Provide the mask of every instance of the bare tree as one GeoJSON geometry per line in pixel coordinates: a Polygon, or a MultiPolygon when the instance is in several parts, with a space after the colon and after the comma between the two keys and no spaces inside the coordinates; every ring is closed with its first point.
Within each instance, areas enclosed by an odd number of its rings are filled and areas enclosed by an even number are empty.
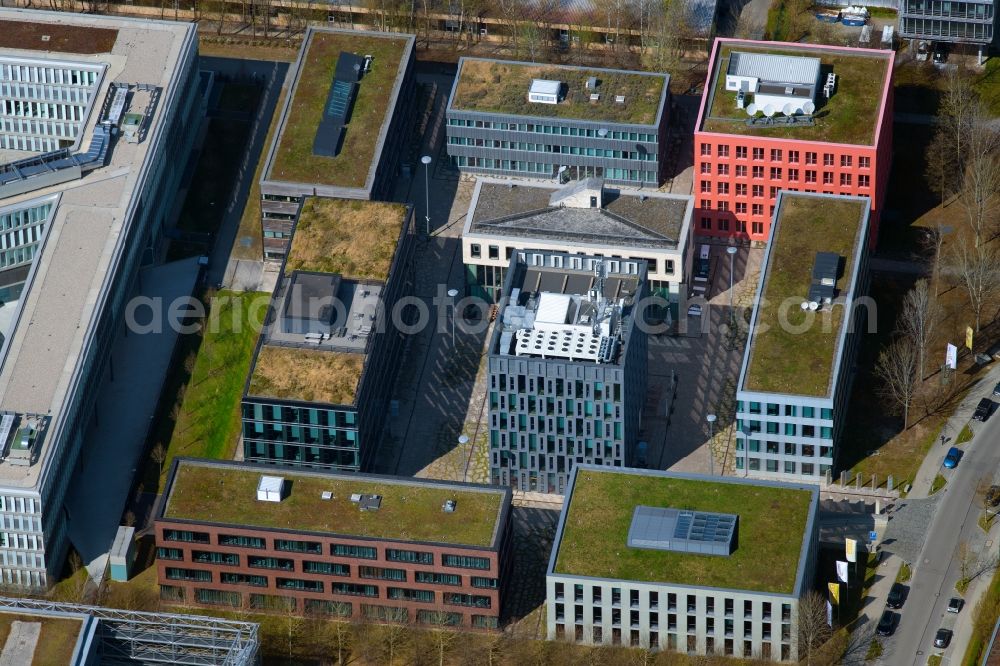
{"type": "Polygon", "coordinates": [[[162,476],[162,466],[166,459],[166,450],[162,443],[158,442],[153,448],[150,453],[151,458],[158,466],[158,477],[162,476]]]}
{"type": "Polygon", "coordinates": [[[970,123],[977,100],[976,94],[972,87],[968,72],[960,69],[949,74],[946,87],[939,106],[938,119],[939,126],[945,133],[949,137],[956,163],[961,165],[963,157],[963,147],[969,132],[970,123]]]}
{"type": "MultiPolygon", "coordinates": [[[[983,144],[980,148],[969,151],[961,184],[960,197],[970,227],[975,234],[978,243],[984,243],[991,239],[995,231],[998,214],[1000,210],[1000,142],[995,140],[995,133],[987,128],[974,130],[971,145],[983,144]]],[[[980,123],[987,124],[984,118],[980,123]]]]}
{"type": "Polygon", "coordinates": [[[809,592],[799,600],[796,616],[800,659],[804,657],[807,666],[811,666],[815,652],[832,636],[832,628],[827,622],[827,614],[826,599],[820,594],[814,590],[809,592]]]}
{"type": "Polygon", "coordinates": [[[925,368],[925,359],[927,350],[933,340],[937,324],[940,318],[940,311],[927,280],[921,279],[916,282],[913,289],[906,294],[898,320],[897,324],[899,332],[911,339],[916,348],[917,356],[918,379],[923,379],[925,368]]]}
{"type": "Polygon", "coordinates": [[[958,175],[960,171],[958,167],[958,156],[953,149],[953,137],[945,130],[939,129],[932,138],[926,151],[925,160],[925,178],[930,190],[939,196],[941,206],[958,190],[958,175]]]}
{"type": "Polygon", "coordinates": [[[1000,282],[1000,274],[997,263],[1000,258],[996,249],[990,243],[980,243],[974,235],[966,233],[957,235],[949,245],[947,254],[948,268],[955,276],[966,293],[975,322],[975,331],[980,332],[981,318],[988,299],[1000,282]]]}
{"type": "Polygon", "coordinates": [[[917,353],[915,343],[907,337],[898,337],[880,352],[874,371],[881,383],[879,393],[890,406],[901,411],[903,416],[903,430],[909,426],[908,412],[915,395],[917,384],[917,353]]]}
{"type": "Polygon", "coordinates": [[[427,622],[432,625],[431,636],[435,650],[437,654],[439,666],[444,666],[446,656],[451,649],[458,635],[453,628],[453,614],[443,611],[432,611],[427,616],[427,622]]]}
{"type": "Polygon", "coordinates": [[[655,35],[655,41],[651,54],[651,66],[655,69],[661,71],[678,71],[684,54],[684,43],[692,38],[695,31],[692,5],[682,0],[674,0],[666,4],[665,8],[656,19],[654,31],[655,35]]]}
{"type": "Polygon", "coordinates": [[[960,573],[960,582],[968,583],[970,579],[970,574],[975,563],[975,553],[967,540],[961,540],[958,545],[956,551],[960,573]]]}

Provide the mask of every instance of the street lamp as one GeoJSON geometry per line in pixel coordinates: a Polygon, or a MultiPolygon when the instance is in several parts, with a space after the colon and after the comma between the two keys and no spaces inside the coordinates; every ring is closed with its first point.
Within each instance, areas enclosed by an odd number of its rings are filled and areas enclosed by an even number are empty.
{"type": "Polygon", "coordinates": [[[727,249],[730,259],[730,309],[731,327],[732,329],[732,324],[735,320],[734,307],[734,259],[737,249],[735,246],[729,246],[727,249]]]}
{"type": "Polygon", "coordinates": [[[425,168],[425,225],[426,235],[430,237],[429,195],[429,166],[433,159],[428,155],[421,156],[421,162],[425,168]]]}
{"type": "Polygon", "coordinates": [[[452,310],[451,314],[452,334],[452,343],[453,349],[455,346],[455,307],[454,298],[458,295],[459,291],[453,288],[447,291],[447,295],[452,299],[452,310]]]}
{"type": "Polygon", "coordinates": [[[712,449],[712,442],[714,438],[714,424],[718,417],[714,414],[708,414],[706,419],[710,426],[709,455],[710,453],[710,475],[714,476],[714,453],[712,449]]]}

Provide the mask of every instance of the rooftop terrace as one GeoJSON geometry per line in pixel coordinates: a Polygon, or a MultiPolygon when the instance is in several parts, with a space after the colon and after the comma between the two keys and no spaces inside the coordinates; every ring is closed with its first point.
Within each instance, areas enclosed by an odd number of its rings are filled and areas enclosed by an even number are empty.
{"type": "Polygon", "coordinates": [[[365,362],[365,355],[360,353],[285,347],[263,344],[256,358],[247,393],[251,396],[310,402],[319,402],[340,405],[353,405],[365,362]]]}
{"type": "Polygon", "coordinates": [[[247,465],[180,459],[168,489],[163,518],[340,535],[489,547],[497,545],[497,529],[510,501],[510,490],[475,485],[367,475],[293,471],[270,467],[266,469],[247,465]],[[262,474],[282,476],[291,486],[290,494],[279,503],[256,500],[256,488],[262,474]],[[355,493],[382,496],[381,507],[376,511],[362,511],[348,498],[355,493]],[[451,514],[441,508],[448,499],[456,501],[456,510],[451,514]],[[332,499],[322,500],[321,493],[332,492],[332,499]]]}
{"type": "Polygon", "coordinates": [[[872,145],[882,112],[882,95],[886,78],[891,71],[892,56],[890,51],[807,46],[784,43],[768,43],[727,40],[717,42],[717,53],[710,66],[701,126],[701,131],[726,134],[750,134],[760,136],[863,145],[872,145]],[[828,101],[819,93],[815,100],[814,125],[747,125],[747,111],[736,106],[736,93],[725,90],[726,73],[733,51],[819,58],[821,81],[832,71],[837,77],[836,91],[828,101]]]}
{"type": "Polygon", "coordinates": [[[552,573],[636,581],[683,584],[699,587],[749,590],[788,594],[795,593],[799,565],[810,516],[815,511],[818,489],[809,485],[773,484],[680,476],[669,473],[638,471],[607,471],[580,466],[563,512],[562,527],[556,538],[552,573]],[[691,511],[738,514],[738,545],[728,557],[632,547],[626,545],[636,506],[681,508],[691,511]]]}
{"type": "Polygon", "coordinates": [[[457,110],[649,125],[655,124],[660,113],[664,90],[670,80],[668,74],[650,74],[621,70],[596,69],[471,58],[462,58],[450,106],[457,110]],[[562,81],[563,98],[558,104],[530,103],[526,97],[533,79],[562,81]],[[586,89],[586,82],[593,76],[599,81],[597,89],[586,89]],[[600,94],[600,99],[595,102],[590,100],[592,92],[600,94]],[[625,103],[615,102],[616,96],[625,96],[625,103]]]}
{"type": "Polygon", "coordinates": [[[111,52],[118,37],[118,29],[70,24],[4,20],[3,30],[0,34],[0,48],[80,54],[97,54],[111,52]]]}
{"type": "Polygon", "coordinates": [[[357,31],[310,30],[308,42],[298,64],[297,81],[284,111],[286,115],[278,136],[271,167],[265,177],[270,180],[319,184],[361,189],[366,186],[371,166],[378,160],[382,142],[377,140],[391,117],[393,92],[402,81],[414,37],[407,35],[387,35],[357,31]],[[313,154],[313,143],[321,121],[338,59],[342,51],[375,57],[371,70],[361,79],[340,152],[335,158],[313,154]]]}
{"type": "Polygon", "coordinates": [[[291,246],[285,264],[285,274],[289,275],[295,270],[334,273],[350,278],[386,281],[408,213],[407,206],[399,204],[314,197],[309,197],[304,200],[298,221],[295,226],[291,246]]]}
{"type": "Polygon", "coordinates": [[[762,270],[763,282],[755,310],[756,323],[748,345],[749,356],[742,385],[743,390],[823,397],[829,394],[834,372],[834,358],[840,343],[845,312],[844,301],[848,293],[853,299],[855,258],[859,243],[863,243],[868,208],[865,199],[784,193],[780,196],[766,262],[762,270]],[[806,300],[811,283],[813,267],[817,252],[831,252],[841,257],[843,267],[836,285],[838,294],[832,308],[826,305],[818,313],[803,311],[798,304],[806,300]],[[807,326],[807,318],[814,320],[807,326]]]}
{"type": "MultiPolygon", "coordinates": [[[[15,622],[40,624],[40,632],[36,641],[30,666],[60,666],[72,664],[77,643],[83,624],[81,620],[70,617],[57,617],[41,614],[0,612],[0,647],[5,657],[14,646],[7,646],[15,622]]],[[[20,653],[12,652],[12,656],[20,656],[20,653]]],[[[24,666],[28,663],[17,662],[24,666]]]]}

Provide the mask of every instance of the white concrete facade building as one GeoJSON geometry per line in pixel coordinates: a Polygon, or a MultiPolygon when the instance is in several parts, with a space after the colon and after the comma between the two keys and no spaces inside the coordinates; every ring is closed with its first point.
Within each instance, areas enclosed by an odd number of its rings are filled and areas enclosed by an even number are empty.
{"type": "Polygon", "coordinates": [[[813,587],[818,546],[818,486],[630,469],[612,470],[594,465],[575,466],[558,526],[546,576],[547,638],[591,645],[621,645],[651,649],[796,662],[798,657],[797,615],[800,598],[813,587]],[[635,547],[628,543],[642,505],[668,506],[673,499],[684,513],[711,520],[713,511],[736,516],[738,525],[730,556],[672,551],[665,543],[635,547]],[[753,548],[778,539],[788,548],[782,562],[767,562],[753,548]],[[775,511],[749,505],[743,500],[763,498],[792,508],[793,519],[771,515],[775,511]],[[689,583],[685,578],[686,566],[693,563],[702,579],[719,585],[689,583]],[[729,488],[715,495],[722,497],[736,493],[737,500],[724,505],[710,498],[716,486],[729,488]],[[692,499],[702,494],[709,499],[692,499]]]}

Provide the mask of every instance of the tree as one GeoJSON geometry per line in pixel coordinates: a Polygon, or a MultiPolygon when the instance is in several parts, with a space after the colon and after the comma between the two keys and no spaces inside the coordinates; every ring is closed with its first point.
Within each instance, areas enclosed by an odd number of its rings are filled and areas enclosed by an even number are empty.
{"type": "Polygon", "coordinates": [[[960,582],[967,584],[970,579],[970,575],[974,564],[975,556],[974,551],[967,540],[961,540],[958,545],[956,552],[960,573],[960,582]]]}
{"type": "Polygon", "coordinates": [[[1000,273],[997,268],[997,263],[1000,257],[991,243],[980,243],[974,235],[966,233],[957,235],[950,244],[947,254],[948,268],[954,275],[966,293],[975,323],[975,331],[980,332],[981,318],[988,299],[1000,282],[1000,273]]]}
{"type": "Polygon", "coordinates": [[[881,385],[878,390],[882,398],[892,407],[901,411],[903,416],[903,430],[909,426],[908,411],[915,395],[917,384],[917,353],[915,343],[907,337],[898,337],[880,352],[875,368],[875,375],[879,378],[881,385]]]}
{"type": "Polygon", "coordinates": [[[166,459],[166,450],[162,443],[158,442],[151,451],[150,456],[153,461],[158,465],[158,477],[162,476],[162,466],[166,459]]]}
{"type": "Polygon", "coordinates": [[[814,590],[809,592],[799,600],[796,616],[800,660],[804,656],[806,665],[811,666],[813,658],[816,652],[832,635],[832,629],[827,622],[827,614],[826,599],[820,594],[814,590]]]}
{"type": "Polygon", "coordinates": [[[430,633],[433,640],[434,647],[438,657],[438,662],[439,666],[444,666],[446,654],[450,651],[457,637],[456,633],[452,627],[452,614],[445,611],[432,611],[427,615],[427,620],[433,627],[430,633]]]}
{"type": "MultiPolygon", "coordinates": [[[[995,231],[997,216],[1000,209],[1000,142],[996,141],[992,130],[986,129],[973,131],[973,140],[969,143],[974,146],[981,143],[981,147],[969,151],[961,183],[960,198],[964,208],[969,226],[975,232],[977,243],[984,243],[991,239],[995,231]]],[[[983,119],[979,123],[986,124],[987,120],[983,119]]]]}
{"type": "Polygon", "coordinates": [[[924,376],[926,351],[933,339],[937,324],[940,318],[940,309],[929,285],[925,278],[917,281],[913,289],[906,294],[898,320],[899,332],[912,340],[917,352],[917,361],[918,379],[922,380],[924,376]]]}
{"type": "Polygon", "coordinates": [[[925,168],[925,178],[930,190],[939,197],[942,206],[958,189],[957,176],[960,172],[958,166],[958,155],[953,151],[952,138],[944,129],[939,129],[933,136],[926,151],[925,168]]]}

